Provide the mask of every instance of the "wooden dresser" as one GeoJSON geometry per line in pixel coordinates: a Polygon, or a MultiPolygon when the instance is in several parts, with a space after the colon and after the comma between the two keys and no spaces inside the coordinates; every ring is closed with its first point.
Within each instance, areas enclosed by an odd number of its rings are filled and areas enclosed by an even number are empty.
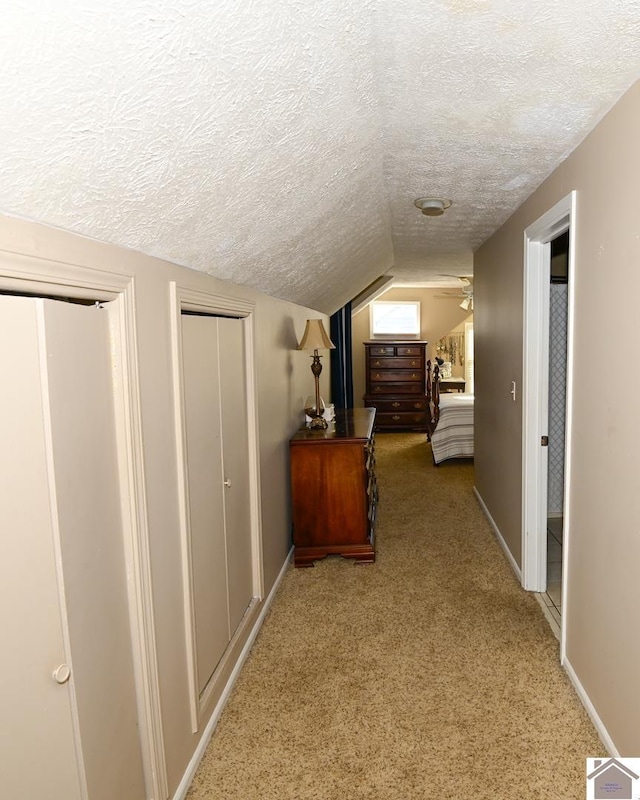
{"type": "Polygon", "coordinates": [[[375,474],[374,425],[375,411],[372,407],[336,411],[336,418],[326,430],[312,430],[306,426],[300,429],[290,441],[290,459],[293,523],[294,563],[296,567],[311,567],[314,561],[335,554],[355,559],[357,563],[371,563],[375,560],[374,533],[377,498],[377,488],[375,474]]]}
{"type": "Polygon", "coordinates": [[[366,392],[364,398],[365,406],[377,408],[376,429],[380,431],[428,431],[430,415],[426,389],[426,341],[387,341],[365,342],[366,376],[366,392]]]}

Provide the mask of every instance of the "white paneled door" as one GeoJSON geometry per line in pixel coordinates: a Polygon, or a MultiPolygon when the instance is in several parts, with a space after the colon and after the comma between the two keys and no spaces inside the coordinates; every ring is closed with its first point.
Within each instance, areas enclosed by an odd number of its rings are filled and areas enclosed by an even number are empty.
{"type": "Polygon", "coordinates": [[[239,319],[182,313],[182,361],[191,573],[191,604],[194,621],[194,643],[198,694],[203,693],[252,600],[253,592],[249,489],[250,483],[248,447],[246,365],[243,321],[239,319]]]}
{"type": "Polygon", "coordinates": [[[0,562],[0,615],[4,655],[0,695],[1,727],[0,796],[13,799],[90,800],[143,800],[145,793],[137,720],[127,596],[113,402],[113,374],[107,309],[36,298],[4,296],[0,298],[0,362],[2,366],[2,389],[0,393],[0,535],[3,541],[0,562]]]}
{"type": "Polygon", "coordinates": [[[223,377],[221,385],[221,414],[223,434],[223,458],[225,497],[225,528],[234,535],[227,535],[227,570],[229,586],[229,623],[231,636],[235,632],[252,598],[252,573],[251,522],[249,496],[249,448],[247,418],[247,396],[244,335],[243,323],[238,319],[218,318],[220,372],[223,377]]]}

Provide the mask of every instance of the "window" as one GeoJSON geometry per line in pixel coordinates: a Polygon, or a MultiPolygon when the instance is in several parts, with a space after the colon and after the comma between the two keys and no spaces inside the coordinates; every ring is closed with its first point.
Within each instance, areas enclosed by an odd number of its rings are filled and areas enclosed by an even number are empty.
{"type": "Polygon", "coordinates": [[[370,306],[371,337],[396,336],[410,338],[418,338],[421,332],[420,321],[420,301],[373,301],[370,306]]]}

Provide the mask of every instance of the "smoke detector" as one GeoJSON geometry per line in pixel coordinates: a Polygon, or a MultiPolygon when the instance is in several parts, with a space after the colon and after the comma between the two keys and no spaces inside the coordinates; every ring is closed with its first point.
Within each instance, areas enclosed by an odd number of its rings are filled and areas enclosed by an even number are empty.
{"type": "Polygon", "coordinates": [[[440,198],[426,197],[428,198],[419,198],[414,201],[414,205],[421,210],[424,215],[431,216],[441,216],[452,204],[451,200],[440,198]]]}

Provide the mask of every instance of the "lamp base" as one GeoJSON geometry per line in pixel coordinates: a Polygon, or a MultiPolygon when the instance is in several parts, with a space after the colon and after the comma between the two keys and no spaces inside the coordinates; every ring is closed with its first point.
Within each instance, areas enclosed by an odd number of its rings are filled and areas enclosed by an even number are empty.
{"type": "Polygon", "coordinates": [[[324,417],[320,416],[313,416],[308,426],[312,429],[328,429],[328,422],[324,417]]]}

